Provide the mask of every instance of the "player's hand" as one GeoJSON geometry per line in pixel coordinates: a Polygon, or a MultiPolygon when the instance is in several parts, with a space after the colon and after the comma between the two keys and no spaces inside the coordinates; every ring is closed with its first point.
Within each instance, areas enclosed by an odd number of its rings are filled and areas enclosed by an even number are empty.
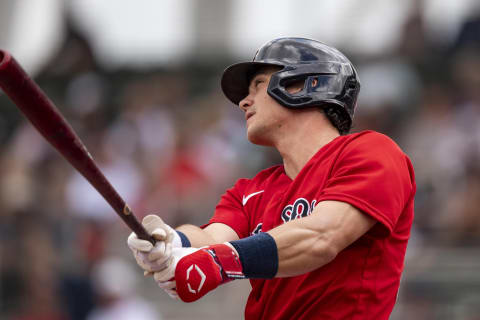
{"type": "Polygon", "coordinates": [[[227,243],[197,249],[191,248],[174,248],[172,251],[172,259],[168,261],[168,266],[162,270],[154,273],[154,278],[158,285],[166,291],[173,298],[179,298],[185,302],[192,302],[197,300],[220,285],[235,279],[244,278],[240,261],[236,252],[231,245],[227,243]]]}
{"type": "Polygon", "coordinates": [[[152,235],[157,241],[154,246],[148,241],[139,239],[136,234],[132,232],[128,238],[127,242],[139,266],[144,270],[146,274],[161,270],[167,266],[167,262],[171,259],[171,251],[173,246],[177,247],[181,247],[181,241],[178,234],[169,226],[163,222],[161,218],[155,215],[148,215],[143,219],[142,224],[148,233],[152,235]]]}
{"type": "Polygon", "coordinates": [[[202,249],[188,247],[190,248],[172,248],[172,258],[168,262],[163,270],[156,272],[155,271],[153,275],[155,280],[160,288],[164,289],[169,296],[175,299],[179,298],[178,294],[176,290],[175,271],[178,263],[182,258],[195,252],[202,249]]]}

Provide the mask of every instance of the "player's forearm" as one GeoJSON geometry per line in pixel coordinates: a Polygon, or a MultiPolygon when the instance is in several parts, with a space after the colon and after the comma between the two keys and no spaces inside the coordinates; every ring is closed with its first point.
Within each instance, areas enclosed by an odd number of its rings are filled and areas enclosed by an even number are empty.
{"type": "Polygon", "coordinates": [[[278,270],[276,277],[296,276],[320,268],[334,259],[338,253],[356,240],[371,228],[375,224],[375,220],[364,214],[354,207],[346,203],[334,201],[325,201],[318,204],[313,213],[307,217],[291,221],[268,231],[275,241],[278,252],[278,270]]]}
{"type": "Polygon", "coordinates": [[[186,224],[187,225],[182,225],[176,228],[176,230],[181,232],[187,237],[190,242],[191,246],[196,248],[211,245],[217,243],[213,237],[208,233],[204,230],[194,225],[186,224]]]}
{"type": "Polygon", "coordinates": [[[212,223],[203,229],[193,225],[183,225],[177,228],[177,230],[185,234],[185,235],[189,240],[192,247],[200,247],[218,244],[239,239],[237,234],[232,228],[225,224],[219,223],[212,223]]]}
{"type": "Polygon", "coordinates": [[[309,226],[297,220],[288,223],[271,230],[268,232],[274,239],[276,243],[278,252],[278,271],[275,277],[287,277],[300,275],[314,270],[321,267],[334,259],[338,252],[337,248],[332,244],[328,233],[313,229],[309,226]]]}

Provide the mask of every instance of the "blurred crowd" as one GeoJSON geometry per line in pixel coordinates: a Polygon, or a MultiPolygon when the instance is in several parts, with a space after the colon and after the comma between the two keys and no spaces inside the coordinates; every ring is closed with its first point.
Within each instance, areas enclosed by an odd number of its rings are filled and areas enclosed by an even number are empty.
{"type": "MultiPolygon", "coordinates": [[[[280,157],[271,150],[251,145],[246,139],[243,114],[223,97],[219,84],[222,69],[231,62],[228,57],[214,65],[206,65],[193,60],[181,67],[137,70],[105,70],[97,62],[86,37],[71,28],[62,49],[35,79],[58,107],[84,142],[100,168],[140,219],[148,213],[157,213],[168,223],[175,226],[184,223],[203,224],[208,221],[221,194],[240,177],[251,177],[260,169],[279,163],[280,157]]],[[[480,15],[465,21],[455,40],[448,43],[427,34],[421,15],[414,11],[404,26],[403,35],[395,49],[378,56],[351,56],[363,83],[353,131],[373,129],[391,136],[413,160],[417,180],[416,215],[407,258],[407,268],[415,269],[411,278],[406,271],[403,303],[410,311],[398,308],[397,314],[409,314],[411,319],[443,318],[434,312],[440,301],[429,294],[430,282],[414,282],[425,274],[432,274],[439,257],[430,257],[430,261],[419,259],[433,252],[444,258],[447,252],[470,252],[480,246],[480,73],[480,15]],[[410,315],[411,310],[423,316],[410,315]]],[[[125,242],[129,231],[100,196],[30,125],[3,94],[0,98],[0,319],[135,319],[161,319],[163,310],[137,293],[145,291],[145,281],[138,279],[139,269],[135,270],[125,242]]],[[[470,313],[480,314],[479,303],[477,307],[449,310],[444,319],[476,319],[470,313]]],[[[480,283],[478,276],[470,283],[480,283]]]]}

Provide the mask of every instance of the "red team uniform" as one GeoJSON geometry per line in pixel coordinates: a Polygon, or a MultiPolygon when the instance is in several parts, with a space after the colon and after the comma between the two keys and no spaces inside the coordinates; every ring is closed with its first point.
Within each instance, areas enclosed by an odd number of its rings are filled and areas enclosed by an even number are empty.
{"type": "MultiPolygon", "coordinates": [[[[146,271],[155,273],[155,279],[168,294],[187,302],[196,301],[223,283],[237,279],[249,278],[252,288],[245,310],[245,319],[328,319],[379,320],[388,319],[395,303],[414,214],[414,197],[416,190],[413,167],[409,159],[389,137],[373,131],[349,134],[361,84],[353,64],[337,49],[312,39],[291,37],[275,39],[260,47],[253,60],[232,65],[224,71],[221,83],[223,92],[230,101],[244,111],[246,121],[256,116],[251,125],[247,124],[247,136],[252,142],[276,147],[284,159],[287,168],[296,178],[291,179],[281,164],[262,171],[251,179],[241,179],[223,195],[209,223],[220,223],[225,225],[203,231],[194,226],[179,228],[175,247],[168,254],[166,245],[147,249],[151,244],[139,239],[132,233],[128,240],[138,264],[146,271]],[[301,243],[311,243],[323,234],[332,247],[313,246],[307,249],[301,243]],[[290,221],[307,217],[313,214],[307,221],[267,232],[290,221]],[[285,267],[285,252],[292,255],[296,264],[285,267]],[[317,108],[323,115],[316,112],[298,113],[294,110],[317,108]],[[335,201],[349,204],[334,203],[314,210],[323,201],[335,201]],[[296,166],[310,158],[298,173],[296,166]],[[218,244],[215,239],[223,239],[229,243],[218,244]],[[300,274],[292,277],[276,277],[286,274],[300,274]],[[308,242],[293,243],[294,239],[304,239],[308,242]],[[184,248],[200,244],[202,248],[184,248]],[[231,234],[231,227],[240,239],[231,234]],[[282,106],[291,110],[283,113],[282,106]],[[315,223],[306,226],[309,220],[315,223]]],[[[168,234],[169,230],[159,217],[146,217],[145,225],[168,234]]]]}
{"type": "Polygon", "coordinates": [[[288,221],[310,215],[318,202],[329,200],[342,201],[352,205],[373,218],[378,222],[372,229],[338,254],[334,260],[317,270],[295,277],[264,279],[251,279],[252,289],[245,310],[245,319],[388,319],[396,299],[404,258],[413,218],[413,200],[416,189],[413,168],[409,159],[393,141],[384,135],[371,131],[340,136],[321,148],[307,163],[294,180],[287,176],[282,165],[263,170],[252,179],[241,179],[223,195],[209,223],[223,223],[234,229],[241,239],[260,232],[265,232],[288,221]]]}

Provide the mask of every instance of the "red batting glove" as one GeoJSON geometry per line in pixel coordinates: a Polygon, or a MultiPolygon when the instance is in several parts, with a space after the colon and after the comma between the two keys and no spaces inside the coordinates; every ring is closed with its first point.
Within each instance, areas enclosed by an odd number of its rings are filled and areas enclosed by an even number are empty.
{"type": "Polygon", "coordinates": [[[235,279],[241,279],[245,278],[240,260],[236,252],[230,244],[220,244],[203,248],[191,254],[185,256],[179,260],[175,270],[176,291],[180,299],[185,302],[192,302],[197,300],[220,285],[235,279]]]}

